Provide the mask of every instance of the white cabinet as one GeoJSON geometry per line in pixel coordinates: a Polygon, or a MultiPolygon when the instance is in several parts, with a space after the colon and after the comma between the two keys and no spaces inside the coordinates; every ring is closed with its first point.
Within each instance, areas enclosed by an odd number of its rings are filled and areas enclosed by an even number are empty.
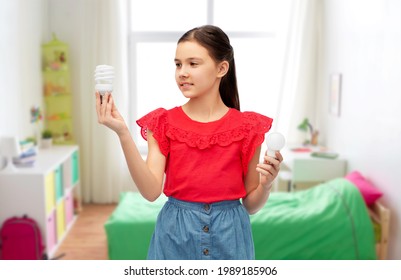
{"type": "Polygon", "coordinates": [[[53,146],[52,148],[39,150],[34,167],[18,168],[16,172],[5,172],[0,170],[0,226],[7,219],[11,217],[27,215],[37,221],[41,229],[43,240],[46,246],[46,254],[50,259],[56,251],[58,246],[70,229],[81,206],[79,175],[79,151],[78,146],[53,146]]]}
{"type": "Polygon", "coordinates": [[[347,165],[347,161],[340,156],[333,158],[314,157],[311,152],[317,152],[326,151],[326,149],[322,147],[303,147],[299,145],[295,145],[287,144],[285,148],[281,152],[283,156],[283,168],[278,175],[280,179],[288,182],[288,190],[292,191],[297,183],[312,183],[312,185],[320,183],[346,175],[347,165]]]}

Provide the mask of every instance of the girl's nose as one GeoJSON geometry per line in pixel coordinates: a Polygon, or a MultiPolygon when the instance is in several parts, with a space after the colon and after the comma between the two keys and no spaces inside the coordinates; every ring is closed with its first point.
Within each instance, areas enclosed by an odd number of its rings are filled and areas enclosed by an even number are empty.
{"type": "Polygon", "coordinates": [[[186,70],[183,66],[179,71],[179,76],[180,78],[184,78],[188,77],[188,71],[186,71],[186,70]]]}

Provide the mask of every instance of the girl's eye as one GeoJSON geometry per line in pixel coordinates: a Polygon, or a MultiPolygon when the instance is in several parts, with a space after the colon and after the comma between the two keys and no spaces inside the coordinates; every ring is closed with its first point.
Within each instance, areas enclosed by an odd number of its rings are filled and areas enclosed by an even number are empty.
{"type": "Polygon", "coordinates": [[[199,64],[195,62],[191,62],[190,65],[193,66],[197,66],[199,64]]]}
{"type": "Polygon", "coordinates": [[[177,68],[181,67],[181,63],[175,63],[175,64],[177,68]]]}

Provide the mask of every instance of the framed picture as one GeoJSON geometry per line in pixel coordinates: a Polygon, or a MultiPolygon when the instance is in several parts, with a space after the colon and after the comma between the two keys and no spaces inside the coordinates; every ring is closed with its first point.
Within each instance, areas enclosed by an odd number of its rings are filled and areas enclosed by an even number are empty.
{"type": "Polygon", "coordinates": [[[334,116],[340,116],[341,94],[341,82],[342,78],[341,74],[335,73],[337,74],[332,74],[330,77],[329,98],[329,112],[334,116]]]}

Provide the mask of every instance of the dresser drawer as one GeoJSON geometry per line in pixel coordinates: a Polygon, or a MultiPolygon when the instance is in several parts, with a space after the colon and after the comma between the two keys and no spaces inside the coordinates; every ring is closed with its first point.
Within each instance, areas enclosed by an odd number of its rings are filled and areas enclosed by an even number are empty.
{"type": "Polygon", "coordinates": [[[73,220],[74,216],[74,203],[73,192],[74,191],[70,190],[66,193],[65,198],[65,223],[67,227],[68,227],[73,220]]]}
{"type": "Polygon", "coordinates": [[[64,200],[60,200],[57,204],[56,208],[56,212],[57,222],[56,220],[57,228],[57,239],[60,240],[65,232],[66,227],[65,224],[65,205],[64,200]]]}
{"type": "Polygon", "coordinates": [[[56,221],[55,210],[53,210],[50,215],[48,215],[46,223],[46,229],[47,249],[48,252],[52,251],[52,250],[57,243],[56,223],[56,221]]]}
{"type": "Polygon", "coordinates": [[[63,170],[62,166],[57,167],[54,172],[55,180],[55,188],[56,202],[63,198],[64,193],[64,189],[63,184],[64,186],[63,177],[63,170]]]}
{"type": "Polygon", "coordinates": [[[46,211],[46,215],[48,215],[51,213],[55,206],[55,179],[54,172],[51,172],[47,174],[45,178],[45,195],[46,211]]]}
{"type": "Polygon", "coordinates": [[[72,163],[72,183],[75,184],[78,182],[79,178],[79,156],[78,152],[74,152],[72,155],[71,159],[72,163]]]}

